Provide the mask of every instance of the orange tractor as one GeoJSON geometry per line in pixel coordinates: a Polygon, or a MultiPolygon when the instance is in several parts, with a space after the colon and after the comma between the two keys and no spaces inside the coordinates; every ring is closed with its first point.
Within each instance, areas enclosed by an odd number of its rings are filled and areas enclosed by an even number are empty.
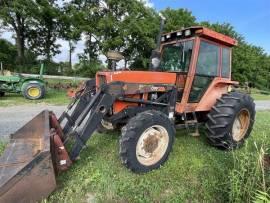
{"type": "Polygon", "coordinates": [[[120,149],[120,157],[123,164],[133,172],[142,173],[159,168],[167,159],[172,149],[176,130],[180,128],[192,129],[194,136],[199,136],[198,126],[202,124],[206,125],[208,142],[217,147],[227,149],[234,149],[241,146],[250,134],[255,119],[255,106],[253,100],[249,95],[232,91],[232,86],[239,84],[231,79],[231,55],[232,47],[237,45],[237,41],[229,37],[206,28],[197,26],[184,29],[169,33],[161,34],[157,49],[153,51],[151,59],[151,67],[149,71],[116,70],[114,63],[122,58],[119,54],[111,52],[109,56],[113,64],[111,70],[98,72],[95,79],[87,81],[84,86],[76,95],[75,99],[58,119],[52,112],[44,111],[11,136],[10,142],[0,160],[0,202],[29,202],[39,200],[48,196],[56,188],[55,173],[68,169],[77,159],[81,150],[85,148],[88,140],[96,130],[121,128],[120,149]]]}

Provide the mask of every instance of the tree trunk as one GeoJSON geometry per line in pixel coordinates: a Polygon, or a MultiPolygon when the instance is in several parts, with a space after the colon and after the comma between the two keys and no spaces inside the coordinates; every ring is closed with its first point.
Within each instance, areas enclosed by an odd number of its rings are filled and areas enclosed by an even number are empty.
{"type": "Polygon", "coordinates": [[[45,45],[46,46],[45,49],[46,60],[49,62],[51,61],[51,56],[50,52],[51,48],[51,30],[50,28],[46,28],[48,29],[47,31],[47,35],[45,45]]]}
{"type": "Polygon", "coordinates": [[[16,43],[18,58],[18,63],[19,65],[23,65],[24,63],[24,57],[25,43],[24,39],[21,35],[20,33],[16,32],[16,43]]]}
{"type": "Polygon", "coordinates": [[[128,62],[128,61],[129,60],[125,59],[124,63],[124,67],[126,70],[128,62]]]}
{"type": "Polygon", "coordinates": [[[17,12],[16,14],[16,18],[12,20],[12,25],[16,33],[16,44],[18,56],[18,64],[20,65],[24,65],[25,59],[25,27],[24,22],[25,22],[23,17],[21,17],[17,12]]]}
{"type": "Polygon", "coordinates": [[[89,34],[89,40],[88,44],[89,58],[89,63],[91,63],[92,57],[92,49],[91,51],[92,47],[91,45],[92,41],[92,36],[90,32],[89,34]]]}
{"type": "Polygon", "coordinates": [[[69,62],[70,70],[72,70],[72,58],[73,46],[71,41],[69,41],[69,62]]]}

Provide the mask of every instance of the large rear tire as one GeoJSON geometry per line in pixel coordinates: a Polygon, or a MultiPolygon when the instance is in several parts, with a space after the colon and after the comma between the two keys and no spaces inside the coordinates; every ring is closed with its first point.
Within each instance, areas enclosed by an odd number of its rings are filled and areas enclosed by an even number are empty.
{"type": "Polygon", "coordinates": [[[22,92],[23,96],[27,99],[34,100],[42,99],[45,95],[45,89],[44,85],[41,84],[37,82],[33,83],[35,82],[30,82],[25,84],[24,84],[22,88],[22,92]]]}
{"type": "Polygon", "coordinates": [[[234,149],[242,146],[245,140],[250,134],[254,123],[255,115],[255,105],[253,99],[249,95],[237,92],[231,92],[222,96],[212,108],[208,116],[208,120],[206,124],[207,132],[208,130],[207,136],[211,144],[215,146],[227,149],[234,149]]]}
{"type": "Polygon", "coordinates": [[[150,110],[138,114],[134,117],[130,119],[126,126],[122,127],[122,136],[120,140],[120,154],[122,162],[125,166],[133,171],[138,173],[145,172],[158,168],[166,161],[172,149],[175,134],[175,130],[174,125],[168,118],[164,113],[158,111],[150,110]]]}

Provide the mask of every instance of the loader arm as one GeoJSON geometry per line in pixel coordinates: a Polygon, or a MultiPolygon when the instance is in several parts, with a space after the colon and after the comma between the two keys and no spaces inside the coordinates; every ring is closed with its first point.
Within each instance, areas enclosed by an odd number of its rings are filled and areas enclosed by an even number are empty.
{"type": "MultiPolygon", "coordinates": [[[[77,104],[70,116],[67,110],[62,114],[58,120],[61,125],[66,118],[66,123],[63,129],[63,139],[65,146],[73,137],[75,140],[75,144],[74,142],[69,154],[72,161],[76,160],[79,155],[80,151],[84,148],[87,141],[92,135],[99,125],[106,114],[111,108],[116,99],[124,94],[123,87],[125,83],[119,82],[115,82],[108,84],[104,84],[93,94],[94,81],[87,83],[81,95],[79,95],[77,104]]],[[[72,111],[74,103],[67,108],[72,111]]]]}

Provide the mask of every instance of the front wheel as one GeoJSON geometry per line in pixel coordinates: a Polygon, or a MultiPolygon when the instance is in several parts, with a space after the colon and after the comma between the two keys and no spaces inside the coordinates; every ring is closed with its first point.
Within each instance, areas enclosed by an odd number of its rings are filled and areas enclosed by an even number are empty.
{"type": "Polygon", "coordinates": [[[120,140],[120,154],[123,164],[128,168],[135,172],[147,172],[154,169],[159,168],[167,159],[172,149],[175,133],[175,129],[173,124],[164,113],[158,111],[150,110],[137,114],[136,116],[129,120],[128,124],[122,128],[122,136],[120,140]]]}
{"type": "Polygon", "coordinates": [[[234,149],[243,145],[245,139],[247,139],[251,132],[254,123],[255,115],[255,105],[253,99],[249,95],[237,92],[231,92],[222,96],[212,108],[208,116],[209,120],[207,121],[206,125],[208,132],[208,137],[211,144],[215,146],[227,149],[234,149]]]}

